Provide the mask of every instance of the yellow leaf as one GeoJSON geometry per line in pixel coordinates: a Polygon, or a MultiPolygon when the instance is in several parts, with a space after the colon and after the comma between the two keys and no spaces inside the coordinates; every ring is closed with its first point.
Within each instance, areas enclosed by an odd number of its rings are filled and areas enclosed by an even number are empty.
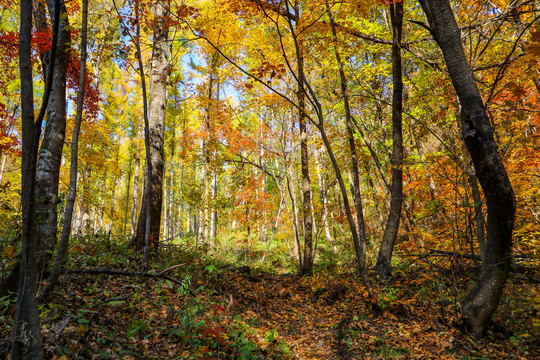
{"type": "Polygon", "coordinates": [[[86,333],[87,329],[83,324],[79,324],[77,328],[74,330],[82,336],[86,333]]]}
{"type": "Polygon", "coordinates": [[[4,252],[9,260],[13,259],[16,253],[16,249],[14,245],[10,245],[4,249],[4,252]]]}
{"type": "Polygon", "coordinates": [[[82,251],[85,250],[86,247],[83,245],[79,244],[75,246],[69,250],[69,252],[70,254],[78,251],[82,251]]]}

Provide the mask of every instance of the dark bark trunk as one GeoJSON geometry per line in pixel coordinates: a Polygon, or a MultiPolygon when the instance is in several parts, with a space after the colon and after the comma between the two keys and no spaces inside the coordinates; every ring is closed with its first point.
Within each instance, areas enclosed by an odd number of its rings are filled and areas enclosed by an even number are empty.
{"type": "Polygon", "coordinates": [[[393,87],[392,110],[393,138],[392,173],[391,195],[390,207],[386,225],[378,255],[377,261],[375,269],[381,278],[387,278],[391,273],[391,259],[400,224],[402,203],[403,199],[402,189],[403,169],[403,149],[402,126],[403,89],[401,55],[401,44],[403,16],[403,2],[390,3],[390,10],[393,33],[392,58],[393,87]]]}
{"type": "Polygon", "coordinates": [[[21,86],[22,149],[21,179],[22,185],[21,194],[22,216],[22,251],[16,309],[13,327],[11,359],[18,360],[22,358],[43,359],[41,331],[38,306],[36,297],[38,277],[37,261],[38,249],[38,240],[35,221],[36,209],[35,197],[38,147],[45,110],[50,97],[57,46],[60,18],[60,1],[56,0],[54,5],[58,11],[54,12],[53,34],[50,55],[50,61],[41,108],[35,123],[34,122],[33,87],[31,55],[32,20],[32,0],[22,0],[21,5],[19,49],[19,59],[21,86]]]}
{"type": "MultiPolygon", "coordinates": [[[[308,140],[306,119],[305,112],[305,99],[303,73],[303,61],[302,50],[300,46],[300,52],[298,56],[298,90],[297,95],[299,111],[299,127],[300,133],[302,188],[304,237],[304,251],[303,260],[301,263],[301,275],[312,275],[313,271],[314,252],[313,245],[313,221],[311,209],[311,183],[309,173],[308,140]]],[[[296,11],[298,14],[298,7],[296,11]]]]}
{"type": "Polygon", "coordinates": [[[53,82],[47,108],[47,114],[44,134],[39,153],[36,174],[36,215],[38,231],[39,250],[38,259],[38,271],[41,275],[46,271],[57,241],[57,231],[58,221],[57,206],[60,200],[58,196],[59,177],[65,133],[66,121],[66,86],[67,70],[69,62],[69,46],[70,40],[69,24],[65,5],[55,4],[55,0],[47,0],[49,13],[53,14],[56,10],[60,11],[60,26],[57,47],[55,54],[55,65],[53,69],[53,82]]]}
{"type": "Polygon", "coordinates": [[[462,135],[474,165],[476,174],[485,195],[487,207],[486,248],[485,261],[482,265],[479,279],[461,304],[467,327],[477,337],[482,336],[492,315],[498,307],[509,272],[511,261],[512,234],[516,205],[514,193],[496,145],[492,128],[471,68],[464,53],[459,30],[449,0],[420,0],[430,25],[431,31],[443,53],[448,70],[461,105],[461,121],[462,135]]]}
{"type": "Polygon", "coordinates": [[[58,281],[62,267],[66,259],[69,244],[69,240],[77,191],[78,159],[78,142],[82,119],[85,90],[85,83],[86,61],[87,54],[86,50],[87,42],[87,26],[88,0],[83,0],[81,47],[81,60],[79,84],[75,122],[73,132],[71,148],[70,185],[66,207],[64,225],[59,246],[53,267],[47,281],[49,285],[42,288],[41,295],[51,292],[58,281]]]}
{"type": "Polygon", "coordinates": [[[482,200],[479,187],[478,185],[478,181],[473,169],[468,169],[467,171],[468,179],[470,184],[474,202],[475,215],[474,216],[476,224],[476,232],[480,250],[480,256],[483,263],[485,260],[486,247],[485,230],[485,220],[482,208],[482,200]]]}

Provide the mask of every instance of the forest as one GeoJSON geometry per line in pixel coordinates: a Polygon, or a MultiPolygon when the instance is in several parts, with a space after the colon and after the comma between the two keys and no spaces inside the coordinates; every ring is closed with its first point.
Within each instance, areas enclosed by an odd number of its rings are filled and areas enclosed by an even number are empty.
{"type": "Polygon", "coordinates": [[[0,359],[535,359],[540,355],[540,2],[529,0],[0,0],[0,359]]]}

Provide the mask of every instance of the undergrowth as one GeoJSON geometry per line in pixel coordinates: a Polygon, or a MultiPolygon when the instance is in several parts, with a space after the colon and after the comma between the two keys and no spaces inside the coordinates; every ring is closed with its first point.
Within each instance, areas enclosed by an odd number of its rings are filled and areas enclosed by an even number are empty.
{"type": "MultiPolygon", "coordinates": [[[[417,358],[532,358],[538,356],[539,324],[538,318],[539,302],[537,273],[516,273],[509,280],[503,300],[485,339],[475,340],[460,331],[459,303],[474,281],[477,270],[471,261],[439,257],[420,260],[410,257],[397,257],[392,278],[384,283],[370,272],[382,315],[374,312],[363,285],[354,273],[354,259],[351,251],[335,253],[329,248],[320,247],[313,277],[301,278],[297,276],[297,265],[290,260],[290,250],[282,241],[273,243],[263,263],[261,260],[268,244],[239,247],[235,238],[221,239],[215,249],[197,245],[194,238],[188,237],[165,244],[153,255],[148,273],[168,275],[169,279],[111,275],[65,274],[49,302],[40,306],[46,357],[52,359],[307,359],[375,358],[382,359],[417,358]]],[[[129,240],[101,235],[73,239],[66,269],[112,269],[136,272],[141,270],[143,255],[133,251],[129,240]]],[[[15,302],[14,294],[0,298],[0,356],[8,351],[15,302]]],[[[10,261],[4,252],[4,267],[10,261]]],[[[535,269],[535,263],[524,266],[535,269]]]]}

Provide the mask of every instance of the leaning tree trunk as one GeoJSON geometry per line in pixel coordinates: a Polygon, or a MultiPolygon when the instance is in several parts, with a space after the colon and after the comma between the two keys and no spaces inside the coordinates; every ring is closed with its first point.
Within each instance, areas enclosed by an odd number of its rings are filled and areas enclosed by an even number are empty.
{"type": "MultiPolygon", "coordinates": [[[[47,0],[49,13],[53,14],[57,6],[60,13],[60,26],[56,54],[52,87],[47,109],[46,125],[37,163],[36,182],[36,211],[39,247],[38,262],[38,273],[43,274],[47,267],[57,242],[57,225],[58,221],[57,206],[60,200],[58,196],[60,167],[64,142],[66,123],[66,80],[70,54],[69,51],[70,35],[68,19],[65,4],[55,5],[55,0],[47,0]]],[[[47,68],[47,72],[52,71],[47,68]]]]}
{"type": "Polygon", "coordinates": [[[386,225],[378,255],[377,262],[375,268],[381,278],[387,278],[391,273],[391,260],[393,251],[399,228],[403,198],[402,189],[403,169],[403,150],[402,127],[402,98],[403,88],[401,58],[401,41],[403,17],[403,2],[390,3],[390,10],[393,32],[392,57],[393,86],[392,111],[393,135],[392,178],[390,207],[386,225]]]}
{"type": "Polygon", "coordinates": [[[487,224],[485,261],[482,265],[480,276],[474,287],[462,302],[461,306],[468,329],[477,337],[482,336],[492,315],[498,307],[509,272],[511,261],[512,233],[516,206],[515,196],[500,155],[493,135],[494,131],[491,125],[471,68],[463,50],[460,34],[449,0],[420,0],[430,25],[432,33],[443,53],[448,70],[461,105],[461,122],[462,134],[486,199],[487,209],[487,224]]]}
{"type": "Polygon", "coordinates": [[[161,0],[156,3],[154,14],[153,51],[152,51],[150,80],[149,109],[148,113],[150,152],[148,157],[150,161],[150,179],[146,182],[150,186],[145,186],[137,230],[137,245],[141,244],[140,238],[149,230],[150,247],[157,248],[159,242],[163,196],[164,142],[164,126],[168,92],[168,80],[169,62],[167,58],[168,48],[169,17],[170,5],[169,0],[161,0]],[[149,228],[147,231],[146,216],[147,208],[146,204],[148,193],[150,197],[150,206],[149,210],[151,215],[149,228]]]}

